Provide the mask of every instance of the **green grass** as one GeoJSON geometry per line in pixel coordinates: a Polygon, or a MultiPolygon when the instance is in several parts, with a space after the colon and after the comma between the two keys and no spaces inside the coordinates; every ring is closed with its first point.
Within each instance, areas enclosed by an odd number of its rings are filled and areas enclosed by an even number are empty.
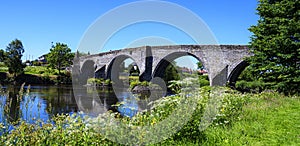
{"type": "MultiPolygon", "coordinates": [[[[56,69],[52,69],[48,68],[45,66],[27,66],[24,68],[24,72],[25,74],[40,75],[58,75],[58,70],[56,69]]],[[[61,72],[64,73],[64,71],[61,72]]]]}
{"type": "Polygon", "coordinates": [[[213,126],[206,130],[205,132],[207,140],[202,144],[215,145],[300,145],[300,98],[295,96],[293,97],[287,97],[282,95],[270,93],[263,93],[261,94],[253,94],[249,103],[244,106],[242,114],[241,119],[229,126],[213,126]]]}
{"type": "MultiPolygon", "coordinates": [[[[56,69],[52,69],[48,68],[45,66],[27,66],[24,68],[24,72],[25,74],[40,75],[47,75],[49,76],[54,75],[58,75],[58,70],[56,69]]],[[[4,66],[0,66],[0,72],[8,72],[8,67],[4,66]]],[[[63,70],[60,72],[65,73],[65,71],[63,70]]]]}

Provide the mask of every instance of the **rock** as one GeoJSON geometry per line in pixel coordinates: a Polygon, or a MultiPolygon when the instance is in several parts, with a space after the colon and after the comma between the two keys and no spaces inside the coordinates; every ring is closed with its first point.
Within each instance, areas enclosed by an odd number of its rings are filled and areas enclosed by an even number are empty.
{"type": "Polygon", "coordinates": [[[138,85],[136,86],[132,89],[132,92],[135,94],[147,93],[145,94],[150,93],[150,89],[146,86],[138,85]]]}

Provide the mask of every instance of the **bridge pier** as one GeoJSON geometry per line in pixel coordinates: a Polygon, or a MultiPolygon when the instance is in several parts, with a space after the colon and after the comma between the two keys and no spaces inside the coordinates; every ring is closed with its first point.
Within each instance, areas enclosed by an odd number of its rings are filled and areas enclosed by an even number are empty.
{"type": "Polygon", "coordinates": [[[152,78],[152,73],[153,63],[153,59],[151,47],[147,46],[146,47],[146,52],[145,65],[144,72],[141,73],[140,78],[139,76],[140,81],[147,81],[149,82],[152,78]]]}

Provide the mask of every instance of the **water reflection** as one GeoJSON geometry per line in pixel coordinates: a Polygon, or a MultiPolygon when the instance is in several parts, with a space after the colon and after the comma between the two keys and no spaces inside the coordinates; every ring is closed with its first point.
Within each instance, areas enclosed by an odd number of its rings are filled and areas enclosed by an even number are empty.
{"type": "Polygon", "coordinates": [[[19,95],[18,97],[17,94],[17,90],[13,89],[10,90],[13,92],[9,92],[8,96],[12,98],[8,98],[8,101],[6,103],[6,109],[4,110],[4,114],[8,121],[8,122],[12,122],[16,121],[19,117],[20,105],[19,107],[20,101],[19,95]]]}
{"type": "Polygon", "coordinates": [[[0,94],[0,120],[4,125],[8,125],[5,123],[13,123],[20,119],[32,123],[39,119],[45,122],[51,118],[51,116],[62,113],[67,113],[71,114],[77,112],[82,111],[86,114],[94,116],[108,111],[119,112],[123,116],[127,116],[132,117],[139,111],[145,110],[145,102],[125,89],[119,89],[116,95],[113,89],[108,87],[85,87],[75,88],[74,91],[72,86],[60,85],[62,86],[24,86],[24,92],[30,87],[30,91],[27,95],[26,91],[22,96],[19,96],[20,87],[10,86],[5,86],[1,89],[4,91],[0,94]],[[76,91],[76,97],[75,99],[74,92],[76,91]]]}
{"type": "MultiPolygon", "coordinates": [[[[0,119],[2,123],[13,123],[20,119],[24,120],[32,124],[35,120],[39,119],[43,121],[46,121],[52,116],[59,113],[70,113],[77,112],[77,105],[75,100],[72,94],[72,90],[71,86],[31,86],[28,94],[26,93],[20,94],[20,87],[8,86],[3,87],[3,91],[0,97],[1,105],[0,116],[1,114],[1,119],[0,119]]],[[[29,88],[25,85],[24,89],[25,91],[29,88]]]]}

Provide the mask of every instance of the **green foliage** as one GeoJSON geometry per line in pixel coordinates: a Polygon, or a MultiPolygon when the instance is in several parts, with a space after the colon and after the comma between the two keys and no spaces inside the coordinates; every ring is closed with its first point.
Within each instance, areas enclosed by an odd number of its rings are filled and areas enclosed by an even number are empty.
{"type": "Polygon", "coordinates": [[[58,69],[59,73],[60,74],[61,74],[61,70],[62,68],[70,66],[74,57],[74,53],[71,53],[71,49],[65,44],[61,43],[56,43],[56,45],[51,47],[50,52],[47,56],[47,60],[49,64],[49,68],[50,67],[54,69],[58,69]]]}
{"type": "Polygon", "coordinates": [[[237,89],[238,90],[244,92],[249,92],[258,93],[263,91],[266,87],[266,83],[265,83],[261,81],[251,81],[239,80],[241,81],[237,81],[236,85],[235,85],[237,89]]]}
{"type": "Polygon", "coordinates": [[[103,85],[105,81],[104,79],[100,78],[101,79],[95,78],[90,78],[87,80],[87,84],[92,85],[103,85]]]}
{"type": "Polygon", "coordinates": [[[274,88],[278,91],[283,93],[288,94],[300,93],[300,87],[299,89],[300,79],[300,23],[299,14],[300,0],[260,0],[257,9],[260,19],[257,25],[253,26],[249,29],[253,34],[251,38],[250,48],[252,48],[252,51],[255,55],[249,59],[251,66],[252,70],[252,74],[254,74],[256,79],[260,80],[264,82],[272,83],[274,88]]]}
{"type": "Polygon", "coordinates": [[[191,85],[199,87],[203,87],[211,85],[210,84],[209,80],[208,75],[197,75],[195,76],[187,77],[182,80],[175,80],[169,81],[168,89],[170,89],[173,93],[177,94],[181,92],[182,88],[187,87],[188,87],[188,84],[191,85]],[[198,80],[196,79],[198,76],[198,80]]]}
{"type": "Polygon", "coordinates": [[[105,85],[110,85],[114,83],[110,80],[110,79],[106,79],[104,82],[105,85]]]}
{"type": "MultiPolygon", "coordinates": [[[[58,75],[59,73],[60,72],[56,69],[49,68],[45,66],[26,66],[24,70],[24,72],[28,74],[32,74],[35,75],[33,74],[46,75],[48,76],[53,75],[58,75]]],[[[67,75],[67,72],[65,71],[61,72],[67,75]]]]}
{"type": "Polygon", "coordinates": [[[18,75],[23,73],[23,70],[25,66],[22,62],[21,58],[22,58],[24,51],[23,45],[21,41],[17,39],[16,39],[10,43],[6,48],[5,58],[4,60],[5,64],[8,68],[9,73],[13,75],[14,79],[18,76],[18,75]]]}
{"type": "Polygon", "coordinates": [[[130,89],[132,89],[136,86],[146,86],[144,87],[149,86],[149,82],[145,81],[140,82],[139,80],[132,80],[130,83],[130,89]]]}
{"type": "Polygon", "coordinates": [[[238,79],[239,80],[251,81],[258,80],[258,78],[255,78],[257,77],[253,74],[252,70],[253,70],[251,66],[247,66],[242,72],[239,76],[238,79]]]}
{"type": "Polygon", "coordinates": [[[137,66],[135,66],[132,64],[130,64],[130,66],[129,64],[127,68],[129,69],[130,76],[139,76],[140,72],[137,66]]]}
{"type": "Polygon", "coordinates": [[[35,60],[36,61],[32,61],[32,65],[35,66],[41,66],[41,63],[39,61],[35,60]]]}
{"type": "Polygon", "coordinates": [[[113,83],[112,82],[110,79],[106,79],[106,80],[102,78],[90,78],[87,80],[87,84],[89,85],[104,86],[109,86],[113,83]]]}
{"type": "Polygon", "coordinates": [[[5,63],[4,62],[0,62],[0,67],[6,67],[5,63]]]}
{"type": "Polygon", "coordinates": [[[48,70],[46,67],[38,66],[26,66],[24,70],[25,73],[32,74],[42,74],[49,71],[48,70]]]}
{"type": "Polygon", "coordinates": [[[295,96],[291,97],[284,96],[275,92],[264,92],[259,94],[246,94],[249,98],[249,100],[243,108],[243,113],[240,117],[238,121],[236,121],[229,126],[213,126],[209,128],[205,131],[206,138],[202,145],[270,145],[297,145],[300,143],[299,134],[300,129],[299,124],[300,119],[299,114],[300,106],[300,97],[295,96]]]}
{"type": "Polygon", "coordinates": [[[132,89],[136,86],[144,86],[145,87],[150,85],[151,84],[147,81],[142,81],[142,83],[139,79],[139,76],[129,76],[129,79],[130,87],[128,88],[132,89]]]}
{"type": "Polygon", "coordinates": [[[244,93],[244,92],[253,93],[259,93],[267,89],[275,90],[274,89],[273,83],[266,83],[261,79],[255,78],[257,77],[252,74],[252,70],[251,66],[249,66],[245,68],[245,69],[241,74],[238,79],[238,80],[235,85],[235,88],[240,91],[244,93]]]}
{"type": "Polygon", "coordinates": [[[1,49],[0,52],[0,62],[3,62],[5,59],[5,55],[6,57],[5,51],[1,49]]]}
{"type": "Polygon", "coordinates": [[[199,81],[200,87],[207,86],[211,85],[210,84],[209,80],[208,75],[199,75],[199,81]]]}
{"type": "Polygon", "coordinates": [[[168,89],[169,89],[175,94],[177,94],[181,92],[181,85],[182,85],[180,81],[172,80],[174,81],[169,81],[168,89]]]}
{"type": "Polygon", "coordinates": [[[8,71],[8,67],[0,67],[0,72],[7,72],[8,71]]]}
{"type": "Polygon", "coordinates": [[[179,74],[176,68],[177,64],[176,66],[176,62],[173,61],[173,62],[169,64],[165,70],[165,73],[163,77],[163,80],[167,83],[170,81],[175,80],[179,80],[180,78],[179,74]]]}
{"type": "MultiPolygon", "coordinates": [[[[180,141],[185,138],[186,138],[192,141],[204,138],[203,132],[199,130],[199,126],[203,118],[202,117],[208,105],[208,101],[211,97],[210,98],[211,87],[201,88],[203,89],[193,90],[194,94],[189,92],[178,95],[165,97],[153,102],[153,106],[149,112],[144,113],[140,113],[130,119],[125,117],[116,121],[126,124],[126,125],[130,131],[121,128],[120,131],[112,130],[110,126],[110,122],[104,124],[103,121],[112,121],[111,118],[119,117],[119,115],[114,113],[110,113],[109,115],[100,115],[96,123],[93,124],[92,128],[101,131],[105,131],[104,137],[110,137],[110,135],[120,134],[120,137],[125,139],[129,137],[132,139],[126,144],[130,145],[134,144],[139,145],[145,144],[142,142],[148,141],[148,137],[143,128],[139,128],[138,126],[148,126],[152,127],[168,118],[171,114],[178,118],[176,120],[180,121],[181,118],[185,119],[189,119],[185,125],[174,135],[165,141],[180,141]],[[184,114],[181,113],[182,108],[178,108],[183,103],[188,101],[186,100],[193,100],[196,105],[194,112],[190,118],[184,114]],[[186,98],[189,94],[190,98],[186,98]]],[[[239,94],[235,95],[225,93],[221,102],[220,108],[217,108],[218,113],[212,125],[222,125],[226,126],[231,124],[240,117],[241,111],[244,104],[246,103],[247,99],[246,97],[239,94]]],[[[166,130],[163,128],[171,128],[167,126],[173,127],[175,125],[165,125],[165,127],[158,130],[166,130]]],[[[188,112],[193,112],[189,110],[188,112]]]]}
{"type": "Polygon", "coordinates": [[[100,145],[104,143],[108,144],[112,143],[103,139],[101,135],[97,133],[92,129],[87,129],[83,119],[79,117],[75,117],[76,115],[69,116],[67,115],[58,115],[52,119],[55,125],[51,124],[51,122],[47,123],[28,124],[23,121],[16,129],[11,131],[11,133],[7,134],[1,136],[1,140],[0,144],[3,145],[100,145]]]}
{"type": "Polygon", "coordinates": [[[129,82],[135,81],[139,81],[139,76],[129,76],[129,82]]]}
{"type": "Polygon", "coordinates": [[[198,67],[196,68],[200,69],[204,69],[203,63],[200,61],[198,62],[197,63],[197,64],[198,67]]]}
{"type": "MultiPolygon", "coordinates": [[[[222,96],[221,105],[218,109],[218,113],[213,122],[208,128],[203,131],[198,130],[201,122],[203,114],[208,106],[208,101],[211,99],[212,87],[205,87],[194,91],[193,98],[197,99],[197,106],[189,121],[186,125],[169,138],[155,145],[296,145],[300,142],[299,135],[299,122],[300,96],[287,97],[274,92],[264,92],[260,94],[240,94],[226,88],[222,96]]],[[[185,99],[187,94],[169,96],[158,100],[153,103],[154,105],[150,112],[140,113],[130,119],[125,117],[121,118],[118,114],[109,112],[99,116],[98,118],[91,118],[79,116],[75,114],[71,115],[57,115],[49,121],[45,123],[41,122],[34,124],[29,124],[22,121],[10,132],[4,132],[8,128],[0,123],[0,132],[3,132],[0,138],[0,145],[120,145],[107,139],[110,134],[114,134],[115,130],[111,125],[92,125],[95,120],[98,122],[112,118],[116,120],[120,123],[125,123],[130,130],[126,133],[121,133],[125,131],[119,131],[124,138],[131,137],[127,144],[136,145],[142,145],[145,139],[152,136],[147,133],[140,133],[144,131],[137,126],[154,126],[165,119],[172,113],[180,106],[182,100],[185,99]],[[99,134],[100,126],[105,130],[105,134],[99,134]],[[139,133],[138,135],[131,135],[134,133],[139,133]]],[[[178,118],[186,118],[185,115],[179,115],[178,118]]],[[[0,90],[1,96],[6,94],[0,90]]]]}

